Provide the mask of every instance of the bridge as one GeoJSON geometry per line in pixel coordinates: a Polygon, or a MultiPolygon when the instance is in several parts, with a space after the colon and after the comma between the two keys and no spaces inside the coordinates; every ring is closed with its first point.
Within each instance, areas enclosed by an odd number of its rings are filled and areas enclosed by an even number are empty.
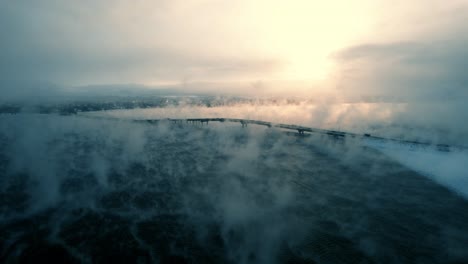
{"type": "Polygon", "coordinates": [[[270,122],[255,120],[245,119],[223,118],[207,118],[185,119],[172,119],[168,118],[166,119],[145,119],[131,120],[135,122],[151,123],[153,124],[161,122],[168,121],[174,123],[186,123],[206,125],[210,122],[219,122],[223,123],[225,122],[240,123],[243,127],[247,127],[248,124],[264,126],[270,128],[279,128],[289,130],[297,131],[300,135],[304,135],[305,132],[312,133],[319,133],[326,134],[331,136],[340,137],[351,136],[355,137],[361,135],[353,133],[313,128],[295,125],[285,124],[278,124],[270,122]]]}
{"type": "Polygon", "coordinates": [[[447,152],[453,149],[467,150],[468,147],[462,146],[456,146],[445,144],[433,144],[430,142],[413,141],[409,140],[389,138],[375,136],[368,133],[361,134],[334,130],[314,128],[296,125],[275,123],[263,121],[246,119],[226,118],[209,118],[175,119],[167,118],[165,119],[132,119],[131,121],[135,122],[155,124],[161,122],[171,122],[177,124],[187,123],[192,124],[208,125],[211,122],[219,122],[223,123],[225,122],[240,123],[242,127],[246,127],[249,125],[255,125],[264,126],[270,128],[277,128],[295,132],[300,136],[308,134],[321,134],[329,136],[335,139],[356,138],[377,140],[380,141],[394,142],[402,144],[408,144],[413,146],[428,147],[435,147],[436,150],[447,152]]]}
{"type": "Polygon", "coordinates": [[[432,147],[439,151],[448,152],[452,150],[468,150],[467,146],[443,144],[434,144],[430,142],[425,142],[401,139],[389,138],[372,135],[369,133],[363,133],[363,134],[341,131],[308,127],[296,125],[276,123],[264,121],[247,119],[225,118],[199,118],[177,119],[168,118],[158,119],[127,119],[111,117],[80,115],[89,118],[112,120],[123,120],[140,123],[156,124],[162,122],[170,122],[176,124],[194,124],[207,125],[211,122],[218,122],[222,123],[226,122],[239,123],[244,127],[251,125],[255,125],[264,126],[270,128],[277,128],[296,133],[298,136],[306,136],[312,134],[323,134],[335,139],[355,138],[360,139],[368,139],[383,142],[392,142],[402,144],[406,144],[417,147],[432,147]]]}

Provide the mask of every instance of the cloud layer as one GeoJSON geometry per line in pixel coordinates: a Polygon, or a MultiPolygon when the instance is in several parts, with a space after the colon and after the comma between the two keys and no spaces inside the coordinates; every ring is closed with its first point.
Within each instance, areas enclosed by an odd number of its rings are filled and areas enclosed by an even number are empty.
{"type": "Polygon", "coordinates": [[[177,1],[139,1],[135,2],[121,1],[84,1],[73,3],[64,3],[51,0],[42,0],[32,3],[25,1],[2,1],[0,12],[0,33],[2,40],[0,47],[1,60],[0,65],[0,78],[4,90],[6,81],[39,81],[56,83],[66,85],[124,83],[178,82],[194,78],[209,80],[240,78],[260,72],[274,71],[280,63],[276,59],[255,55],[241,47],[236,36],[224,37],[213,35],[223,25],[229,22],[229,14],[225,13],[225,20],[203,21],[199,12],[208,9],[218,12],[214,3],[194,1],[183,4],[177,1]],[[217,23],[216,28],[208,31],[209,27],[203,23],[217,23]]]}

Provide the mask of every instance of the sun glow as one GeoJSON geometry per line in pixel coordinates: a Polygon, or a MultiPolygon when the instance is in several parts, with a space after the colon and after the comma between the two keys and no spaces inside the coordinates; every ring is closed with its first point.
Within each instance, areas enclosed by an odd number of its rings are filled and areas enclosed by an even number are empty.
{"type": "Polygon", "coordinates": [[[330,55],[344,46],[352,45],[354,41],[368,33],[372,24],[372,19],[370,9],[373,8],[370,1],[367,5],[356,5],[350,2],[338,1],[321,1],[298,0],[294,1],[256,1],[251,7],[251,11],[257,10],[251,20],[259,32],[261,48],[269,53],[279,57],[285,64],[284,71],[280,73],[282,78],[291,79],[319,79],[324,78],[332,67],[330,55]]]}
{"type": "MultiPolygon", "coordinates": [[[[208,0],[177,0],[161,3],[148,0],[141,0],[136,3],[123,1],[113,4],[100,19],[102,32],[96,28],[97,42],[111,52],[136,57],[130,60],[139,69],[125,74],[125,82],[150,83],[192,81],[216,81],[223,82],[250,81],[300,80],[323,81],[329,72],[333,72],[333,53],[351,45],[358,43],[371,34],[378,14],[376,1],[366,0],[360,1],[358,5],[350,1],[330,0],[326,1],[302,0],[281,1],[277,0],[246,0],[230,1],[208,0]],[[112,40],[112,44],[106,43],[107,39],[112,40]]],[[[95,49],[96,45],[90,46],[86,49],[95,49]]]]}

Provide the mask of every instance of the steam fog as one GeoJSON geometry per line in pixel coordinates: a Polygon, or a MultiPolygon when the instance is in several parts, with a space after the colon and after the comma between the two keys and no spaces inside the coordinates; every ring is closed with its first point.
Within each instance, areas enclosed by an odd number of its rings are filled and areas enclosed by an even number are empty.
{"type": "Polygon", "coordinates": [[[170,0],[108,1],[0,0],[0,263],[10,263],[364,263],[468,263],[468,122],[467,33],[468,3],[464,0],[366,1],[266,1],[170,0]],[[244,119],[240,122],[185,121],[203,118],[244,119]],[[244,120],[256,120],[285,126],[255,125],[244,120]]]}
{"type": "MultiPolygon", "coordinates": [[[[154,124],[134,123],[127,119],[184,115],[199,116],[216,116],[219,109],[190,107],[89,113],[73,116],[31,114],[1,115],[1,236],[2,260],[10,262],[18,258],[26,262],[45,257],[54,260],[82,262],[127,261],[178,263],[296,263],[300,261],[315,263],[443,263],[467,260],[468,230],[467,201],[457,194],[457,186],[466,186],[462,174],[466,153],[452,163],[433,164],[444,159],[442,155],[460,155],[452,152],[431,158],[436,149],[413,149],[409,146],[382,145],[351,138],[345,140],[317,134],[299,136],[276,129],[251,125],[243,127],[235,123],[212,123],[208,125],[165,122],[154,124]],[[423,152],[419,162],[412,162],[418,156],[403,151],[423,152]],[[96,118],[99,113],[103,116],[120,116],[119,120],[96,118]],[[424,173],[431,162],[436,174],[424,173]]],[[[249,109],[230,107],[232,116],[287,121],[289,117],[275,115],[275,105],[259,111],[259,105],[254,112],[259,116],[245,115],[249,109]]],[[[293,123],[307,124],[308,120],[291,119],[293,123]]],[[[466,188],[458,192],[466,195],[466,188]]]]}

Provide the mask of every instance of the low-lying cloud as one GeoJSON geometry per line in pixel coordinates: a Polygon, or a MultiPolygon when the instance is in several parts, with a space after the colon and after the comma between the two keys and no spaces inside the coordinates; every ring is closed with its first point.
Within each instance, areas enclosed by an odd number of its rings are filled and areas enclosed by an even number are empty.
{"type": "Polygon", "coordinates": [[[459,240],[459,235],[468,233],[465,209],[467,202],[448,190],[405,168],[379,153],[362,147],[360,142],[329,138],[325,136],[295,137],[277,130],[253,126],[243,127],[238,124],[189,125],[164,122],[154,125],[118,120],[91,119],[87,117],[21,114],[1,116],[0,131],[1,146],[0,233],[0,251],[2,260],[40,258],[42,253],[77,259],[83,262],[102,262],[116,255],[121,260],[171,263],[176,260],[239,263],[281,263],[301,260],[339,263],[371,261],[388,261],[388,255],[395,256],[391,263],[401,263],[423,255],[438,263],[468,259],[465,249],[468,241],[459,240]],[[426,238],[427,231],[439,233],[437,237],[426,238]],[[30,234],[37,234],[31,241],[30,234]]]}

